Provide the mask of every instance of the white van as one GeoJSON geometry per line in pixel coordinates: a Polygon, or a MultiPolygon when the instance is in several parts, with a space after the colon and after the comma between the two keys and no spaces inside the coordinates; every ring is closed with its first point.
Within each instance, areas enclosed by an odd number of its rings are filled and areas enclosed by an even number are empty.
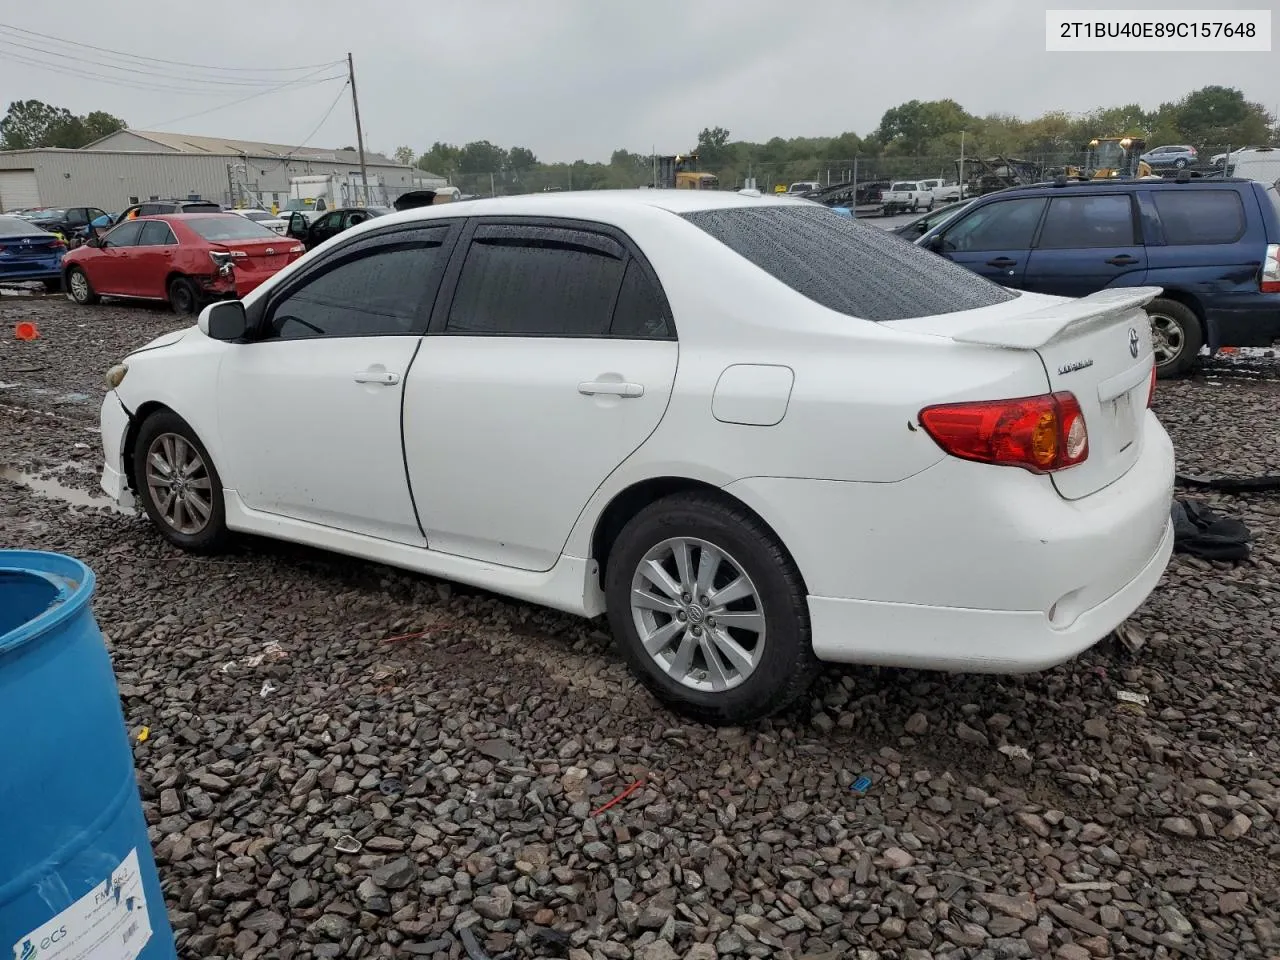
{"type": "Polygon", "coordinates": [[[1271,146],[1242,150],[1234,152],[1229,171],[1231,176],[1271,184],[1280,179],[1280,147],[1271,146]]]}

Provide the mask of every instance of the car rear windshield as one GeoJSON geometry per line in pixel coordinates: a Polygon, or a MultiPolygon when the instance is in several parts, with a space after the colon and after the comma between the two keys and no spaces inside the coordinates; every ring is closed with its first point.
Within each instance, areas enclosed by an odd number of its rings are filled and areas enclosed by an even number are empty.
{"type": "Polygon", "coordinates": [[[915,188],[914,184],[906,182],[901,182],[892,184],[891,191],[895,192],[902,191],[909,191],[915,188]]]}
{"type": "Polygon", "coordinates": [[[228,214],[224,216],[193,219],[187,225],[205,240],[218,242],[234,240],[275,239],[276,235],[268,229],[243,217],[228,214]]]}
{"type": "Polygon", "coordinates": [[[846,315],[874,321],[891,321],[970,310],[1005,302],[1018,295],[942,257],[887,232],[819,207],[789,205],[770,208],[761,206],[700,211],[684,214],[684,218],[764,271],[812,301],[846,315]]]}
{"type": "Polygon", "coordinates": [[[9,216],[0,216],[0,237],[7,236],[53,236],[44,230],[23,219],[9,216]]]}
{"type": "Polygon", "coordinates": [[[273,215],[265,211],[247,211],[241,214],[241,215],[248,219],[258,222],[275,219],[273,215]]]}

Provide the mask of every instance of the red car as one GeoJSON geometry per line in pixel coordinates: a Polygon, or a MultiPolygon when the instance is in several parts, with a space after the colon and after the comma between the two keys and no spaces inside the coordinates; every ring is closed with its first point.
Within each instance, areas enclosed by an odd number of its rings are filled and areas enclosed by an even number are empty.
{"type": "Polygon", "coordinates": [[[236,214],[207,213],[148,216],[125,221],[66,255],[63,260],[63,286],[70,298],[80,304],[93,304],[101,295],[167,301],[178,314],[192,314],[208,301],[242,297],[305,252],[303,245],[236,214]]]}

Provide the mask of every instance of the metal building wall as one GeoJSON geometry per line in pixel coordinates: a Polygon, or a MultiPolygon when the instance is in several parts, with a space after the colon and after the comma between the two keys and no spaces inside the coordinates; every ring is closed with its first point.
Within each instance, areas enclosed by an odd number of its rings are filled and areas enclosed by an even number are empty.
{"type": "MultiPolygon", "coordinates": [[[[260,191],[288,195],[290,176],[358,171],[358,164],[297,158],[283,162],[276,157],[124,151],[89,151],[48,148],[22,151],[0,151],[0,169],[35,169],[42,206],[81,204],[97,206],[115,212],[130,204],[132,196],[144,201],[151,197],[182,198],[192,194],[222,203],[228,202],[232,181],[250,183],[260,191]]],[[[389,186],[408,189],[417,170],[397,165],[368,164],[370,180],[379,177],[389,186]]]]}

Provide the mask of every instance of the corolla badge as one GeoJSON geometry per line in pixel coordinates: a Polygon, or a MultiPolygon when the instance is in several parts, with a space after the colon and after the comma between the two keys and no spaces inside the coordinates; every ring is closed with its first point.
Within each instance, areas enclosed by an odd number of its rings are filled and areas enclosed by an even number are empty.
{"type": "Polygon", "coordinates": [[[1140,347],[1140,339],[1137,330],[1131,326],[1128,331],[1128,335],[1129,351],[1132,357],[1136,359],[1138,355],[1140,347]]]}
{"type": "Polygon", "coordinates": [[[1058,375],[1065,375],[1083,369],[1090,367],[1094,364],[1094,360],[1090,358],[1065,364],[1059,367],[1057,371],[1058,375]]]}

